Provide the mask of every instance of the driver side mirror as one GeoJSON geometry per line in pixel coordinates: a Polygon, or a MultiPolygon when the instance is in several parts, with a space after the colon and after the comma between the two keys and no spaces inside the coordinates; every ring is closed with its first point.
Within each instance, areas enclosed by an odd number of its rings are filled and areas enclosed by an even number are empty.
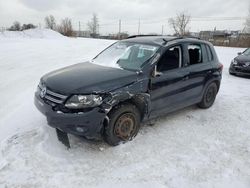
{"type": "Polygon", "coordinates": [[[242,52],[238,52],[238,55],[242,55],[242,52]]]}

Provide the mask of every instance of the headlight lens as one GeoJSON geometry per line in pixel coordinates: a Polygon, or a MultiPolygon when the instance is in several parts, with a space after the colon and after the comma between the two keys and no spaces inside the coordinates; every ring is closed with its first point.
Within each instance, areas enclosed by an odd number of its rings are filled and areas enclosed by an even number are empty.
{"type": "Polygon", "coordinates": [[[68,108],[72,109],[76,109],[89,108],[99,106],[102,102],[102,98],[101,96],[92,94],[93,95],[74,95],[69,99],[67,101],[65,105],[68,108]]]}
{"type": "Polygon", "coordinates": [[[235,65],[239,64],[238,63],[235,59],[233,61],[232,59],[232,64],[235,65]]]}

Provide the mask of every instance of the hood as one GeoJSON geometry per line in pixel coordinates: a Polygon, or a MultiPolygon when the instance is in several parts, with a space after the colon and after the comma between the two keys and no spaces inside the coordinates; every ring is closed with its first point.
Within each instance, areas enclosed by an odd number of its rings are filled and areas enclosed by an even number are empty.
{"type": "Polygon", "coordinates": [[[247,62],[250,62],[250,56],[247,56],[243,54],[238,56],[234,59],[238,62],[241,63],[247,62]]]}
{"type": "Polygon", "coordinates": [[[81,94],[96,93],[107,92],[131,84],[137,80],[137,76],[136,72],[129,71],[121,69],[101,66],[87,62],[85,62],[63,68],[49,73],[42,77],[42,81],[45,85],[47,87],[53,91],[63,94],[74,94],[83,93],[81,94]]]}

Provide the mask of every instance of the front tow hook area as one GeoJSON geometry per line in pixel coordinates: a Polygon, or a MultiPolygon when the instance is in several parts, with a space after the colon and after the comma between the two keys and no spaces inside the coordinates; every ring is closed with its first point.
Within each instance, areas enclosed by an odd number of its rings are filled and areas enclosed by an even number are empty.
{"type": "Polygon", "coordinates": [[[68,139],[68,134],[56,128],[56,132],[57,134],[58,140],[64,144],[67,148],[68,150],[70,148],[69,137],[68,139]]]}

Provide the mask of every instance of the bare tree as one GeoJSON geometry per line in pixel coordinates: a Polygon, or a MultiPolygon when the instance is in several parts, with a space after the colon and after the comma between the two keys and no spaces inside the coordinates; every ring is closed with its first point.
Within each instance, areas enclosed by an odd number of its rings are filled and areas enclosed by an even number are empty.
{"type": "Polygon", "coordinates": [[[99,20],[96,14],[94,13],[92,18],[91,21],[89,21],[87,25],[90,32],[90,35],[94,38],[96,38],[98,36],[99,30],[99,20]]]}
{"type": "Polygon", "coordinates": [[[185,12],[180,12],[182,13],[178,13],[175,18],[171,18],[168,20],[169,24],[173,29],[176,35],[181,36],[187,35],[188,33],[188,24],[189,26],[191,16],[186,14],[185,12]]]}
{"type": "Polygon", "coordinates": [[[14,31],[20,31],[21,30],[21,26],[20,22],[16,21],[13,23],[13,25],[7,30],[14,31]]]}
{"type": "Polygon", "coordinates": [[[22,30],[33,29],[37,27],[33,24],[31,23],[27,24],[23,24],[22,28],[20,29],[22,30]]]}
{"type": "Polygon", "coordinates": [[[246,19],[245,25],[245,29],[244,29],[246,33],[250,33],[250,7],[249,5],[248,15],[246,19]]]}
{"type": "Polygon", "coordinates": [[[62,20],[60,25],[59,25],[57,29],[59,33],[60,33],[66,36],[74,36],[74,33],[71,20],[72,19],[66,18],[62,20]]]}
{"type": "Polygon", "coordinates": [[[46,28],[53,29],[51,30],[56,30],[56,21],[53,15],[48,15],[50,16],[46,16],[45,19],[45,24],[46,28]]]}

